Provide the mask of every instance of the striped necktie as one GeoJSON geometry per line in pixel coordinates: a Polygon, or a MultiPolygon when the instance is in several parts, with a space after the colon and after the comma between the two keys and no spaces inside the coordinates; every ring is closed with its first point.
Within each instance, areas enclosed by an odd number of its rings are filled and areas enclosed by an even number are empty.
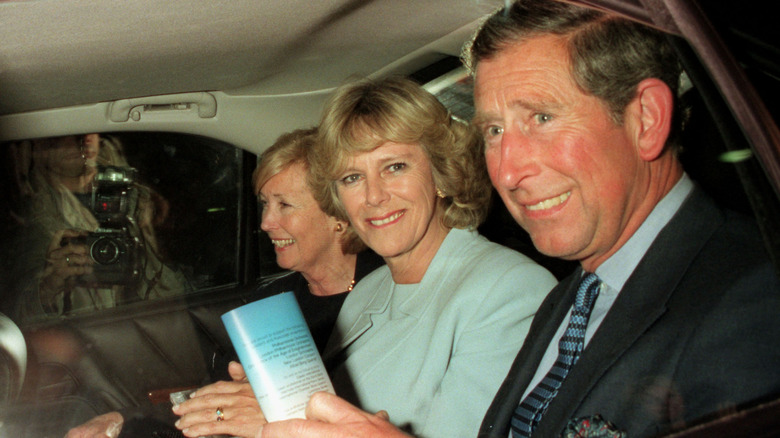
{"type": "Polygon", "coordinates": [[[548,373],[542,380],[521,402],[516,409],[511,422],[513,438],[530,437],[548,406],[550,402],[554,397],[571,368],[578,360],[584,347],[585,332],[594,303],[598,295],[601,282],[595,274],[589,273],[581,279],[575,300],[569,323],[559,343],[559,354],[556,361],[548,373]]]}

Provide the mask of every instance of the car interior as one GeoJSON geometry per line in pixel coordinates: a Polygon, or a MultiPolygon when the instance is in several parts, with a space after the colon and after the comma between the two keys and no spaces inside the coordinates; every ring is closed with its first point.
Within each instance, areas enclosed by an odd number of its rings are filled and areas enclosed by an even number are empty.
{"type": "MultiPolygon", "coordinates": [[[[247,302],[249,293],[279,272],[271,245],[259,229],[259,210],[250,179],[259,154],[284,132],[316,125],[325,99],[339,85],[361,77],[408,76],[422,84],[460,118],[472,118],[471,78],[459,59],[464,45],[485,17],[505,3],[499,0],[396,0],[258,1],[134,0],[111,2],[96,0],[0,0],[0,149],[2,204],[0,238],[0,437],[64,436],[68,429],[102,413],[129,407],[170,408],[168,393],[200,386],[215,376],[214,354],[232,348],[219,316],[247,302]],[[35,230],[26,226],[27,207],[37,184],[46,140],[71,138],[82,142],[87,134],[99,134],[98,175],[108,181],[93,190],[93,211],[108,231],[91,239],[111,241],[121,266],[138,265],[142,246],[152,246],[158,265],[144,264],[131,280],[118,271],[106,272],[100,286],[125,288],[131,281],[148,285],[147,293],[129,297],[114,307],[67,309],[51,314],[30,315],[20,310],[43,263],[35,230]],[[153,206],[156,215],[141,227],[116,224],[114,215],[99,216],[100,210],[130,204],[153,206]],[[165,295],[152,293],[167,282],[165,295]]],[[[780,136],[777,125],[780,97],[780,39],[766,5],[755,0],[745,2],[677,0],[571,0],[588,6],[615,11],[668,32],[687,72],[684,100],[691,109],[681,158],[689,174],[720,202],[756,218],[765,236],[766,247],[776,262],[780,262],[780,136]]],[[[539,254],[497,199],[480,231],[484,236],[529,255],[562,279],[575,265],[539,254]]]]}

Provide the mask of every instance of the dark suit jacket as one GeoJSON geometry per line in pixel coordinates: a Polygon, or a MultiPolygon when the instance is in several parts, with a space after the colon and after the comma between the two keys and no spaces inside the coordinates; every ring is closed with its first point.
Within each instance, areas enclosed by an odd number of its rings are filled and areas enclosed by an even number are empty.
{"type": "MultiPolygon", "coordinates": [[[[534,436],[542,438],[557,437],[570,420],[598,414],[634,438],[655,436],[683,426],[708,414],[758,399],[780,394],[780,287],[777,274],[765,252],[761,236],[752,222],[734,213],[722,210],[698,189],[694,190],[667,226],[662,230],[624,286],[617,299],[540,422],[534,436]]],[[[581,271],[579,269],[553,289],[537,313],[527,338],[482,424],[479,437],[507,437],[511,416],[558,327],[569,311],[581,271]]]]}

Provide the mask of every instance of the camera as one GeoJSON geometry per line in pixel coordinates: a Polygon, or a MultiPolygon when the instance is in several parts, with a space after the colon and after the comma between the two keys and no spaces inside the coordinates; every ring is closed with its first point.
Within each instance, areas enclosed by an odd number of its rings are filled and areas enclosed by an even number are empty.
{"type": "Polygon", "coordinates": [[[91,201],[91,209],[101,228],[114,228],[121,227],[127,224],[135,210],[134,199],[132,193],[137,171],[133,167],[99,166],[93,181],[93,189],[91,201]]]}
{"type": "Polygon", "coordinates": [[[92,274],[82,276],[81,281],[86,284],[107,286],[116,285],[127,285],[135,283],[140,275],[140,242],[129,234],[126,229],[107,229],[89,233],[85,236],[72,241],[86,245],[89,256],[94,263],[92,274]]]}
{"type": "Polygon", "coordinates": [[[137,197],[135,193],[134,183],[137,171],[131,167],[99,166],[93,181],[93,188],[91,200],[91,210],[99,224],[99,228],[76,241],[87,246],[89,255],[93,262],[93,274],[82,276],[81,281],[86,284],[104,286],[133,284],[140,278],[142,246],[139,236],[140,232],[132,233],[136,229],[133,217],[135,210],[137,197]]]}

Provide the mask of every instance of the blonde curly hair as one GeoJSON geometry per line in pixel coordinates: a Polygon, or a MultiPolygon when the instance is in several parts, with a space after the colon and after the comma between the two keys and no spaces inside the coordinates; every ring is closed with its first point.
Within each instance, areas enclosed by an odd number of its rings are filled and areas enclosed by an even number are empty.
{"type": "Polygon", "coordinates": [[[413,81],[403,78],[388,78],[377,80],[365,79],[340,87],[326,104],[319,128],[319,140],[311,152],[310,180],[314,195],[326,213],[343,220],[349,220],[338,196],[336,181],[347,167],[347,161],[353,154],[370,151],[388,142],[420,145],[430,161],[435,185],[444,196],[437,199],[444,212],[441,222],[447,227],[475,229],[486,217],[492,192],[482,149],[482,139],[471,125],[454,117],[435,97],[413,81]]]}

